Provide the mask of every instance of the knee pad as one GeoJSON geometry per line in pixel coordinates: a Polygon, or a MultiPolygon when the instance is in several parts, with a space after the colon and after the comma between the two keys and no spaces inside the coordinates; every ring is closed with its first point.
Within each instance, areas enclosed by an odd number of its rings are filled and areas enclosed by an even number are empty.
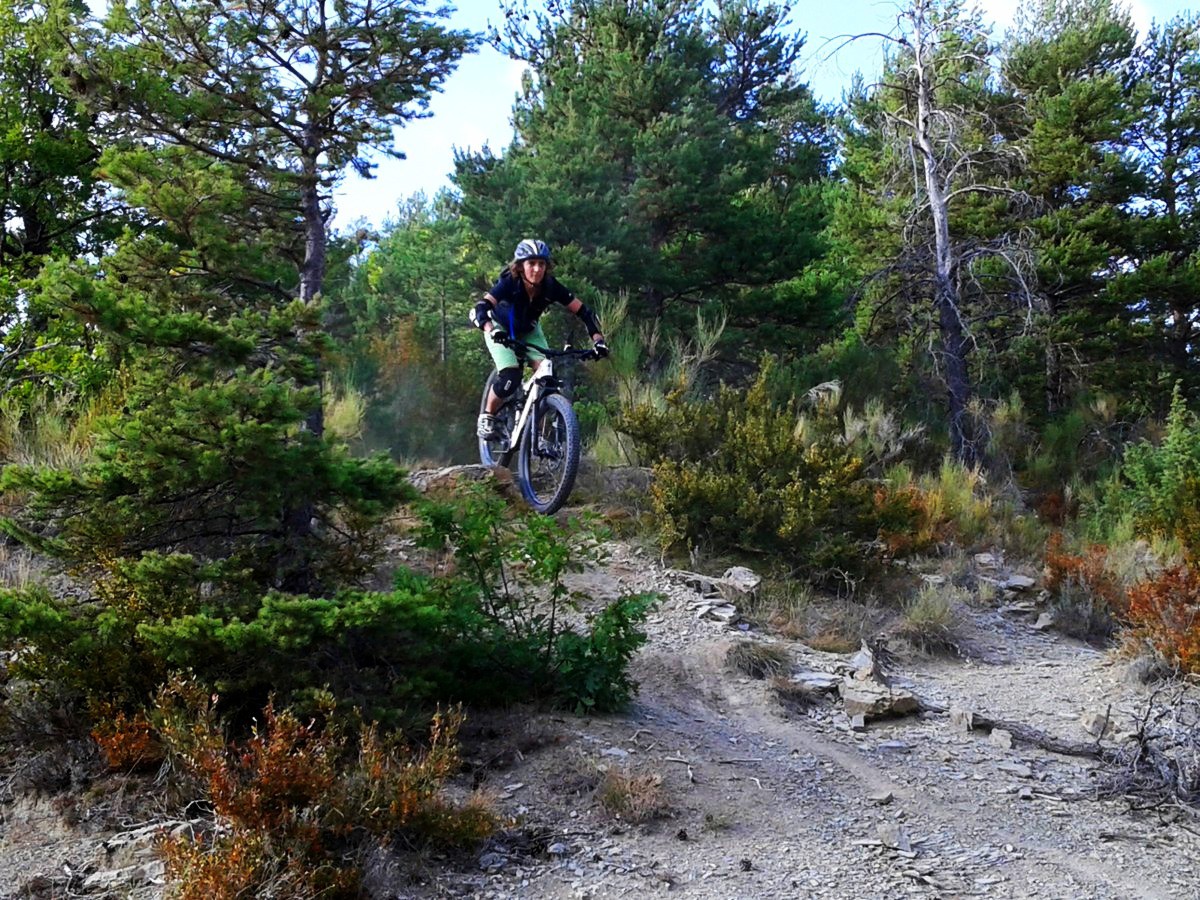
{"type": "Polygon", "coordinates": [[[514,394],[520,382],[520,369],[515,366],[498,370],[496,379],[493,388],[494,393],[502,400],[506,401],[514,394]]]}

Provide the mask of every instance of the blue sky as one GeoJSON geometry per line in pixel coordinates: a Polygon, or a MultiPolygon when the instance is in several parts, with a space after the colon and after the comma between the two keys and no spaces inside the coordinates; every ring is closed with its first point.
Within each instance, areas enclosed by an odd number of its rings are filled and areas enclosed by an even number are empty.
{"type": "MultiPolygon", "coordinates": [[[[350,175],[337,190],[335,227],[343,228],[359,219],[381,226],[401,201],[420,190],[430,195],[449,184],[448,176],[453,166],[453,148],[480,149],[486,143],[499,153],[511,140],[511,108],[520,83],[522,67],[486,45],[478,53],[464,59],[431,104],[432,117],[412,123],[398,133],[397,145],[408,156],[404,161],[381,160],[376,179],[366,181],[350,175]]],[[[802,73],[820,99],[836,102],[857,70],[869,76],[879,72],[882,65],[882,45],[878,39],[863,39],[847,44],[844,35],[892,31],[899,6],[894,0],[842,0],[838,2],[797,2],[791,18],[797,29],[808,34],[802,73]]],[[[451,25],[479,32],[502,15],[498,0],[460,0],[451,25]]],[[[1152,19],[1167,20],[1191,6],[1171,0],[1133,0],[1128,3],[1139,31],[1144,34],[1152,19]]],[[[999,32],[1011,22],[1019,0],[989,0],[985,5],[999,32]]]]}

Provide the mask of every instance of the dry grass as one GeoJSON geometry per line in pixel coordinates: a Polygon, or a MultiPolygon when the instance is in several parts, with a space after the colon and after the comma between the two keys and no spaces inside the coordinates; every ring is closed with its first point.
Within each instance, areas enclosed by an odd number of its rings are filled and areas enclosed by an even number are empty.
{"type": "Polygon", "coordinates": [[[778,645],[765,643],[759,641],[743,640],[730,646],[726,655],[726,662],[733,670],[756,679],[763,679],[778,675],[788,669],[791,664],[791,658],[786,649],[778,645]]]}
{"type": "Polygon", "coordinates": [[[775,697],[786,710],[796,713],[802,713],[811,707],[822,703],[826,695],[805,683],[793,681],[787,677],[780,674],[771,679],[770,685],[775,697]]]}
{"type": "Polygon", "coordinates": [[[18,465],[77,470],[91,459],[97,429],[102,418],[116,407],[118,394],[115,389],[88,402],[80,413],[76,408],[77,400],[67,396],[40,401],[32,408],[26,409],[15,398],[0,399],[0,460],[18,465]]]}
{"type": "Polygon", "coordinates": [[[950,586],[926,585],[904,604],[901,618],[893,631],[896,635],[915,648],[925,653],[938,654],[959,652],[960,640],[958,633],[959,617],[956,607],[962,600],[959,590],[950,586]]]}
{"type": "Polygon", "coordinates": [[[0,542],[0,586],[17,590],[26,588],[34,581],[40,579],[43,569],[31,552],[24,548],[0,542]]]}
{"type": "Polygon", "coordinates": [[[886,610],[874,597],[828,597],[817,594],[811,586],[802,582],[788,580],[765,583],[753,604],[742,611],[750,618],[763,624],[776,634],[786,639],[799,641],[816,650],[834,653],[852,652],[860,646],[863,638],[876,632],[888,617],[886,610]]]}
{"type": "Polygon", "coordinates": [[[598,803],[609,814],[630,823],[641,823],[668,816],[671,810],[662,775],[655,772],[640,771],[627,766],[615,766],[604,772],[595,794],[598,803]]]}
{"type": "Polygon", "coordinates": [[[352,386],[345,386],[336,390],[331,379],[327,378],[323,389],[325,426],[327,436],[335,440],[348,443],[361,438],[363,434],[367,402],[363,393],[352,386]]]}

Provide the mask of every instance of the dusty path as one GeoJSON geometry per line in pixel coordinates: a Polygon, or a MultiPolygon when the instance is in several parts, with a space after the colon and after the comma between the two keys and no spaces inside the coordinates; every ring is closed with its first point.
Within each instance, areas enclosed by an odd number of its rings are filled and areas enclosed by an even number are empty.
{"type": "MultiPolygon", "coordinates": [[[[1018,897],[1194,897],[1200,894],[1197,835],[1152,813],[1131,814],[1126,803],[1092,800],[1093,765],[1086,760],[1055,756],[1020,744],[1006,750],[981,733],[960,733],[945,716],[907,717],[854,733],[835,703],[798,713],[784,710],[765,683],[730,672],[723,663],[727,647],[748,635],[715,622],[698,621],[687,607],[688,590],[638,551],[619,546],[607,570],[586,576],[592,589],[659,590],[669,595],[650,624],[651,641],[635,661],[640,700],[622,717],[582,719],[540,715],[525,718],[516,731],[538,739],[489,777],[505,809],[544,834],[533,849],[497,842],[480,866],[453,874],[432,872],[420,895],[499,897],[621,897],[664,891],[695,898],[892,897],[904,895],[1018,897]],[[599,807],[586,776],[600,766],[660,777],[670,815],[644,825],[625,825],[599,807]]],[[[973,643],[990,663],[902,659],[897,675],[924,696],[1036,725],[1076,742],[1088,738],[1077,721],[1088,709],[1135,707],[1143,690],[1121,680],[1116,664],[1094,649],[1034,630],[991,609],[972,613],[973,643]]],[[[829,671],[838,658],[789,645],[801,667],[829,671]]]]}
{"type": "MultiPolygon", "coordinates": [[[[479,853],[467,858],[425,853],[376,860],[368,874],[380,897],[607,898],[669,893],[692,898],[887,898],[911,895],[1076,898],[1200,897],[1200,839],[1181,822],[1168,822],[1155,813],[1130,813],[1125,803],[1091,799],[1096,776],[1090,761],[1056,756],[1021,744],[1005,749],[982,734],[960,732],[942,715],[909,716],[854,732],[837,702],[798,711],[783,708],[767,684],[729,671],[724,656],[733,641],[776,639],[696,617],[687,604],[697,596],[650,554],[618,543],[604,568],[577,576],[577,585],[601,601],[623,593],[652,590],[667,596],[649,621],[650,640],[634,661],[640,697],[624,715],[600,718],[517,711],[473,715],[464,741],[471,756],[462,788],[480,783],[517,824],[479,853]],[[666,813],[643,824],[631,824],[602,809],[596,791],[606,769],[642,777],[666,813]]],[[[992,607],[970,610],[972,661],[901,658],[895,676],[925,698],[1028,723],[1070,740],[1085,741],[1079,715],[1090,710],[1134,711],[1146,690],[1120,678],[1120,666],[1094,649],[1043,632],[992,607]]],[[[116,867],[154,865],[147,843],[112,852],[112,831],[65,825],[60,811],[48,802],[9,804],[0,823],[0,897],[112,896],[151,900],[161,895],[161,869],[149,868],[138,889],[83,891],[87,875],[116,867]]],[[[833,672],[846,659],[784,642],[799,668],[833,672]]]]}

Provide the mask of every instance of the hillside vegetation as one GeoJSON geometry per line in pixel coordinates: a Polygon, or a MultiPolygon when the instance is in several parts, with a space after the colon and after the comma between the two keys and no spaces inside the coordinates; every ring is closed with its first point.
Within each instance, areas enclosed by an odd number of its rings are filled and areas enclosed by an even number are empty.
{"type": "MultiPolygon", "coordinates": [[[[615,536],[706,577],[740,563],[764,577],[742,624],[818,652],[853,653],[864,642],[917,655],[971,655],[963,605],[999,602],[1008,583],[976,577],[978,554],[1002,558],[1044,589],[1042,626],[1141,662],[1148,678],[1200,675],[1200,16],[1189,10],[1139,36],[1125,7],[1109,0],[1029,0],[1003,36],[957,0],[909,0],[888,43],[885,69],[856,80],[839,106],[817,103],[805,80],[804,10],[762,0],[555,0],[540,7],[506,3],[498,31],[473,36],[406,2],[120,0],[99,20],[74,1],[0,3],[0,326],[0,731],[13,790],[102,794],[159,777],[159,817],[199,802],[209,830],[164,837],[157,846],[178,897],[360,897],[375,847],[472,847],[507,822],[493,800],[461,785],[463,720],[517,704],[595,715],[623,710],[638,691],[634,665],[659,595],[583,590],[570,577],[603,561],[615,536]],[[648,491],[582,490],[569,516],[534,517],[493,483],[417,495],[406,471],[473,460],[479,392],[490,363],[466,315],[521,239],[533,235],[554,247],[554,274],[599,312],[613,355],[567,378],[593,467],[646,469],[648,491]],[[485,40],[527,66],[509,147],[456,155],[452,191],[403,199],[386,227],[331,231],[332,190],[343,179],[371,175],[375,154],[404,152],[404,130],[462,58],[485,40]]],[[[1193,815],[1200,786],[1177,754],[1156,786],[1193,815]]],[[[580,339],[574,318],[552,309],[544,321],[553,341],[580,339]]],[[[748,673],[784,671],[788,659],[750,653],[748,673]]]]}

